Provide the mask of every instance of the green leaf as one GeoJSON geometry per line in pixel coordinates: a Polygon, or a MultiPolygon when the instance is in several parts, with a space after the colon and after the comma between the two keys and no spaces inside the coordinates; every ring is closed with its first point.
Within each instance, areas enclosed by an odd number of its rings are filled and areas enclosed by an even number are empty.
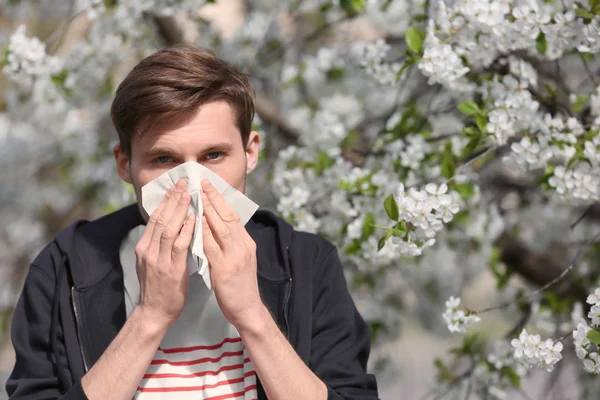
{"type": "Polygon", "coordinates": [[[56,86],[60,89],[62,89],[65,94],[69,97],[71,96],[72,92],[72,90],[66,87],[65,83],[68,76],[68,72],[67,70],[63,70],[57,74],[55,74],[51,76],[51,80],[54,84],[56,86]]]}
{"type": "Polygon", "coordinates": [[[595,55],[591,53],[585,53],[581,52],[580,55],[583,60],[587,62],[594,62],[595,60],[595,55]]]}
{"type": "Polygon", "coordinates": [[[474,127],[472,126],[468,126],[463,129],[463,134],[464,134],[468,137],[476,137],[480,136],[480,132],[474,127]]]}
{"type": "Polygon", "coordinates": [[[472,198],[475,194],[474,184],[467,182],[463,182],[465,183],[460,183],[453,185],[453,189],[460,194],[460,195],[463,199],[467,199],[472,198]]]}
{"type": "Polygon", "coordinates": [[[353,17],[365,10],[365,4],[364,0],[340,0],[339,4],[341,8],[345,11],[348,16],[353,17]]]}
{"type": "Polygon", "coordinates": [[[482,133],[485,133],[487,130],[487,121],[488,123],[487,117],[486,117],[482,115],[477,115],[476,118],[476,123],[479,129],[482,133]]]}
{"type": "Polygon", "coordinates": [[[326,75],[327,79],[332,80],[339,80],[343,78],[345,73],[345,69],[344,68],[334,67],[326,72],[326,75]]]}
{"type": "Polygon", "coordinates": [[[582,150],[578,150],[571,158],[568,162],[567,164],[567,168],[570,168],[576,164],[581,161],[587,160],[582,150]]]}
{"type": "Polygon", "coordinates": [[[405,40],[408,47],[415,53],[420,53],[423,47],[423,43],[425,39],[425,35],[420,29],[415,27],[410,27],[407,31],[405,35],[405,40]]]}
{"type": "Polygon", "coordinates": [[[472,137],[465,147],[461,155],[465,159],[472,155],[476,150],[478,147],[481,140],[481,136],[472,137]]]}
{"type": "Polygon", "coordinates": [[[451,146],[449,142],[448,142],[444,151],[442,154],[441,163],[441,173],[444,178],[449,179],[454,176],[456,170],[456,166],[453,154],[452,155],[451,146]]]}
{"type": "Polygon", "coordinates": [[[513,387],[519,388],[521,384],[521,379],[520,377],[512,367],[505,367],[502,369],[502,373],[508,378],[511,383],[513,387]]]}
{"type": "Polygon", "coordinates": [[[335,164],[335,160],[326,153],[324,152],[319,152],[313,165],[312,166],[315,171],[317,175],[322,175],[324,171],[330,167],[335,164]]]}
{"type": "Polygon", "coordinates": [[[363,224],[362,233],[361,239],[364,240],[368,238],[370,236],[375,232],[375,219],[373,214],[368,212],[365,216],[363,224]]]}
{"type": "Polygon", "coordinates": [[[118,4],[118,0],[103,0],[104,5],[108,10],[115,8],[118,4]]]}
{"type": "Polygon", "coordinates": [[[361,241],[356,239],[351,242],[351,244],[346,247],[344,251],[345,255],[352,255],[359,254],[361,250],[361,241]]]}
{"type": "Polygon", "coordinates": [[[369,321],[368,323],[371,334],[371,340],[372,342],[376,342],[378,337],[380,333],[384,333],[388,330],[386,326],[382,321],[378,320],[376,321],[369,321]]]}
{"type": "Polygon", "coordinates": [[[405,72],[408,68],[414,64],[414,60],[410,59],[406,59],[402,66],[398,71],[396,75],[396,82],[399,82],[405,72]]]}
{"type": "Polygon", "coordinates": [[[2,67],[7,64],[7,60],[9,53],[9,45],[8,41],[7,41],[2,48],[0,52],[0,67],[2,67]]]}
{"type": "Polygon", "coordinates": [[[378,244],[378,251],[382,249],[384,246],[386,242],[392,235],[392,230],[389,230],[386,234],[379,239],[378,244]]]}
{"type": "Polygon", "coordinates": [[[586,19],[592,19],[594,18],[594,14],[593,14],[589,11],[586,9],[578,7],[575,11],[575,15],[578,17],[586,19]]]}
{"type": "Polygon", "coordinates": [[[588,101],[589,97],[588,95],[582,95],[580,94],[576,96],[576,100],[572,103],[571,108],[572,112],[578,112],[582,111],[584,103],[588,101]]]}
{"type": "Polygon", "coordinates": [[[394,126],[391,133],[395,139],[403,138],[407,135],[415,132],[422,126],[424,119],[422,115],[416,102],[414,101],[410,101],[405,104],[400,121],[394,126]]]}
{"type": "Polygon", "coordinates": [[[546,54],[547,48],[547,41],[545,35],[541,30],[536,39],[536,47],[537,51],[541,54],[546,54]]]}
{"type": "Polygon", "coordinates": [[[398,221],[399,215],[399,210],[396,202],[394,197],[391,193],[384,201],[384,207],[388,217],[394,221],[398,221]]]}
{"type": "Polygon", "coordinates": [[[469,116],[472,115],[482,112],[481,111],[479,107],[475,102],[470,101],[466,101],[461,103],[458,106],[458,110],[462,113],[469,116]]]}
{"type": "Polygon", "coordinates": [[[586,141],[590,141],[600,133],[600,130],[596,129],[597,130],[591,130],[586,133],[584,137],[585,142],[586,141]]]}
{"type": "Polygon", "coordinates": [[[598,14],[600,14],[600,0],[588,0],[588,2],[593,13],[598,14]]]}
{"type": "Polygon", "coordinates": [[[407,231],[407,224],[405,220],[400,220],[395,226],[393,230],[393,236],[404,236],[407,231]]]}
{"type": "Polygon", "coordinates": [[[586,336],[589,341],[597,345],[600,345],[600,332],[597,331],[592,329],[592,330],[589,331],[586,336]]]}
{"type": "Polygon", "coordinates": [[[451,371],[443,362],[439,357],[434,360],[434,364],[437,370],[438,378],[438,379],[440,383],[449,382],[453,380],[454,376],[451,371]]]}

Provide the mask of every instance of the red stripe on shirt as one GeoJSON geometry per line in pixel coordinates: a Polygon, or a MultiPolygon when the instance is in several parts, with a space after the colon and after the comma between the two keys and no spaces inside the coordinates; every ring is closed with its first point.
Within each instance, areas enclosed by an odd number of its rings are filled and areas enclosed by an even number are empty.
{"type": "Polygon", "coordinates": [[[207,398],[204,400],[222,400],[229,399],[241,396],[244,396],[244,394],[252,390],[257,389],[257,385],[251,385],[247,387],[246,387],[244,391],[242,391],[235,393],[224,395],[207,398]]]}
{"type": "Polygon", "coordinates": [[[203,371],[191,374],[162,373],[150,374],[145,374],[142,379],[172,378],[187,378],[204,376],[209,375],[213,376],[225,371],[235,370],[243,367],[245,363],[251,362],[249,358],[245,358],[243,364],[236,364],[228,366],[224,366],[216,371],[203,371]]]}
{"type": "Polygon", "coordinates": [[[199,350],[215,350],[221,347],[226,343],[236,343],[241,342],[241,336],[236,338],[225,338],[221,343],[214,345],[197,346],[189,347],[173,348],[167,349],[163,349],[159,347],[158,350],[164,353],[168,354],[184,352],[189,352],[199,350]]]}
{"type": "Polygon", "coordinates": [[[214,388],[228,384],[234,384],[243,382],[247,377],[255,376],[257,374],[253,371],[249,372],[245,373],[243,377],[228,380],[219,382],[215,384],[209,384],[201,386],[180,387],[176,387],[144,388],[140,387],[139,386],[137,390],[141,392],[164,392],[187,391],[200,391],[214,388]]]}
{"type": "Polygon", "coordinates": [[[243,355],[243,350],[238,351],[222,353],[219,357],[213,358],[207,357],[194,360],[186,361],[171,361],[163,359],[152,360],[151,365],[162,365],[167,364],[173,366],[187,366],[205,363],[210,362],[217,362],[221,361],[225,357],[239,356],[243,355]]]}

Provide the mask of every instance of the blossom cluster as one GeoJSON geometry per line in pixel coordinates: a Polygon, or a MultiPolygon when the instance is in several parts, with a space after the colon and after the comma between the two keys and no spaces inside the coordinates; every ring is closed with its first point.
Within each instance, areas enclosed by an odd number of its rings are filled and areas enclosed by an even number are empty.
{"type": "Polygon", "coordinates": [[[466,80],[462,79],[467,72],[469,72],[469,68],[464,65],[459,55],[455,52],[450,44],[442,42],[435,34],[435,25],[432,19],[430,21],[425,42],[425,48],[423,56],[418,66],[421,72],[430,79],[428,81],[429,85],[436,84],[441,84],[453,89],[465,89],[469,87],[466,80]]]}
{"type": "Polygon", "coordinates": [[[60,71],[61,65],[60,59],[46,54],[46,45],[36,37],[28,37],[26,34],[26,26],[21,24],[10,38],[8,45],[8,51],[5,60],[0,60],[0,65],[4,64],[3,71],[11,80],[24,87],[29,88],[36,78],[47,77],[60,71]]]}
{"type": "Polygon", "coordinates": [[[578,358],[583,361],[584,370],[589,373],[596,374],[600,373],[600,363],[598,351],[598,347],[589,340],[587,336],[592,329],[592,328],[588,326],[584,319],[577,326],[576,330],[573,331],[573,339],[575,352],[578,358]]]}
{"type": "Polygon", "coordinates": [[[512,339],[511,344],[514,348],[514,357],[518,360],[522,361],[525,366],[530,367],[535,367],[552,371],[556,363],[562,359],[562,353],[563,347],[562,342],[558,341],[555,342],[551,339],[547,339],[543,342],[539,334],[529,334],[524,328],[517,339],[512,339]]]}
{"type": "Polygon", "coordinates": [[[463,310],[459,308],[462,299],[451,296],[446,302],[445,305],[446,309],[442,316],[447,325],[450,332],[457,333],[464,333],[472,325],[481,321],[480,317],[476,315],[469,315],[463,310]]]}
{"type": "Polygon", "coordinates": [[[442,230],[445,223],[450,222],[459,210],[458,199],[448,192],[448,187],[445,183],[438,185],[429,182],[422,191],[412,187],[406,191],[402,183],[394,196],[398,207],[399,219],[414,228],[408,230],[408,235],[399,237],[393,236],[390,241],[398,247],[401,254],[410,257],[421,255],[423,250],[435,244],[436,233],[442,230]]]}
{"type": "MultiPolygon", "coordinates": [[[[594,329],[588,325],[587,322],[582,318],[573,332],[573,340],[575,352],[578,358],[583,361],[584,370],[589,373],[596,374],[600,373],[600,362],[598,345],[591,342],[587,335],[594,329]]],[[[590,294],[586,300],[591,306],[588,317],[593,327],[600,327],[600,288],[596,288],[594,293],[590,294]]]]}
{"type": "Polygon", "coordinates": [[[356,42],[352,50],[358,63],[368,75],[381,85],[394,85],[396,82],[396,76],[402,65],[396,62],[390,63],[386,61],[387,55],[391,47],[383,39],[379,39],[374,42],[356,42]]]}

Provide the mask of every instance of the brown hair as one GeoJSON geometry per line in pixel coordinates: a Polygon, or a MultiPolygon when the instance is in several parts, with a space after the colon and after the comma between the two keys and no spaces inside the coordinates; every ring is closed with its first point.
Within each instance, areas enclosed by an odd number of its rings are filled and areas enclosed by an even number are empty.
{"type": "Polygon", "coordinates": [[[134,136],[155,128],[161,129],[176,128],[183,125],[192,119],[203,104],[214,101],[226,101],[231,106],[235,116],[237,125],[241,133],[243,146],[247,145],[254,113],[254,93],[248,77],[210,51],[202,50],[186,45],[177,45],[159,51],[143,59],[127,76],[118,87],[111,108],[111,117],[119,137],[121,149],[127,156],[131,156],[131,143],[134,136]]]}

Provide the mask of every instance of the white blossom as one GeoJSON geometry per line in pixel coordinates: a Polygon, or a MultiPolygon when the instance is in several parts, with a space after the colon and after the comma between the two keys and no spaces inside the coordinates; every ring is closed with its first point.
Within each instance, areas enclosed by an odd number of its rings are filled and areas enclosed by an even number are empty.
{"type": "Polygon", "coordinates": [[[455,333],[462,333],[466,332],[467,328],[481,320],[477,315],[467,315],[464,310],[458,308],[461,302],[461,298],[450,297],[448,301],[445,304],[446,310],[442,316],[447,325],[450,332],[455,333]]]}
{"type": "Polygon", "coordinates": [[[10,79],[24,87],[29,87],[36,78],[47,77],[58,72],[61,67],[60,59],[46,54],[45,44],[35,37],[27,37],[25,33],[25,25],[20,25],[15,32],[10,38],[8,45],[8,50],[3,71],[10,79]]]}
{"type": "Polygon", "coordinates": [[[561,353],[563,346],[560,341],[554,342],[551,338],[542,342],[540,335],[532,334],[528,334],[524,328],[517,339],[512,339],[511,344],[514,348],[514,357],[522,362],[529,367],[535,367],[552,371],[556,363],[562,359],[561,353]]]}

